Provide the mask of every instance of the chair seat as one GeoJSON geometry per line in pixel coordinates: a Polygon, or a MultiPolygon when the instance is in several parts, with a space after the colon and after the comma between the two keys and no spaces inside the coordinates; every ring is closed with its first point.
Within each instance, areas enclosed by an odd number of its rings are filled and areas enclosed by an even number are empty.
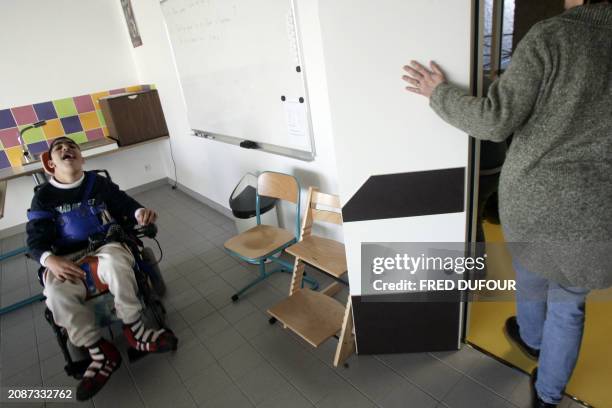
{"type": "Polygon", "coordinates": [[[259,259],[290,243],[296,237],[292,233],[284,229],[267,225],[258,225],[232,238],[225,242],[224,247],[228,250],[238,254],[249,259],[259,259]]]}
{"type": "Polygon", "coordinates": [[[305,262],[312,265],[321,270],[333,276],[338,278],[344,274],[347,270],[346,258],[345,253],[345,248],[343,244],[334,240],[311,235],[303,238],[303,240],[289,247],[286,251],[290,254],[301,259],[305,262]]]}
{"type": "Polygon", "coordinates": [[[343,320],[345,312],[345,307],[336,300],[319,292],[312,291],[308,289],[300,289],[284,300],[269,309],[267,312],[281,322],[313,346],[317,347],[325,341],[339,332],[342,328],[343,320]]]}

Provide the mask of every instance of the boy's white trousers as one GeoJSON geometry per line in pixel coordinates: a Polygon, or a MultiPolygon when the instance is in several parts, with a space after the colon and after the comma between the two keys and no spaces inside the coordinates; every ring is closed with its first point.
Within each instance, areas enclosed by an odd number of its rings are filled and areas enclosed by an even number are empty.
{"type": "MultiPolygon", "coordinates": [[[[53,314],[56,324],[66,329],[70,340],[77,347],[91,346],[101,338],[100,329],[96,326],[94,311],[92,305],[85,302],[87,291],[84,281],[73,283],[67,280],[63,282],[56,278],[52,272],[48,270],[44,272],[44,289],[43,293],[46,297],[46,304],[53,314]]],[[[142,307],[137,295],[138,289],[133,267],[135,261],[131,253],[120,243],[109,243],[99,248],[92,256],[98,257],[98,275],[101,282],[107,285],[114,298],[116,314],[125,324],[134,322],[140,318],[142,307]]]]}

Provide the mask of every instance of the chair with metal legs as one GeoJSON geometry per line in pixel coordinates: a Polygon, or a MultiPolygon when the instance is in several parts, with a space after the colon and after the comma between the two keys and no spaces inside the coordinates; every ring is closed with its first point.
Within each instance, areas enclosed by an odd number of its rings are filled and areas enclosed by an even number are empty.
{"type": "MultiPolygon", "coordinates": [[[[300,187],[295,177],[281,173],[271,172],[264,172],[258,178],[256,197],[256,226],[226,241],[224,247],[229,254],[241,260],[258,266],[259,274],[257,278],[235,293],[232,297],[232,301],[237,301],[242,294],[252,287],[278,272],[292,273],[293,264],[280,258],[280,256],[285,249],[298,241],[300,236],[300,187]],[[261,224],[260,209],[260,200],[262,196],[275,198],[295,204],[296,210],[294,231],[292,232],[287,229],[261,224]],[[266,264],[267,260],[280,265],[280,267],[267,271],[266,264]]],[[[314,290],[318,289],[318,283],[308,277],[307,281],[314,290]]]]}

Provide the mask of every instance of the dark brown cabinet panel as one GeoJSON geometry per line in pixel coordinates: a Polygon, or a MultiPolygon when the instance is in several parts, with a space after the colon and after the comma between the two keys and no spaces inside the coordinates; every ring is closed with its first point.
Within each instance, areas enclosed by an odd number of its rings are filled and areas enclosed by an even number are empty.
{"type": "Polygon", "coordinates": [[[118,141],[119,146],[124,146],[168,135],[168,130],[157,90],[149,90],[137,92],[115,95],[100,99],[100,104],[109,132],[110,136],[118,141]]]}

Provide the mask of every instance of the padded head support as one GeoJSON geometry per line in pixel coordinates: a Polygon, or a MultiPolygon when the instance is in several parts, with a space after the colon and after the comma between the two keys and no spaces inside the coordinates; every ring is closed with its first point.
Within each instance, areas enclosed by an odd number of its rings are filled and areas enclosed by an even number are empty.
{"type": "Polygon", "coordinates": [[[46,151],[41,154],[40,158],[42,165],[43,168],[46,173],[52,175],[54,174],[54,169],[50,167],[48,163],[50,159],[50,156],[48,151],[46,151]]]}

